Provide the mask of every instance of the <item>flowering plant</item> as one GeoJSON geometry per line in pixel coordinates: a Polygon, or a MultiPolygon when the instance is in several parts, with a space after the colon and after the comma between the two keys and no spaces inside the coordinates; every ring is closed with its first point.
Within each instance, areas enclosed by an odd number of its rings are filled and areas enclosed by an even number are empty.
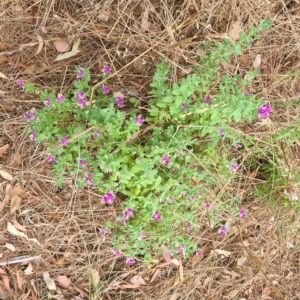
{"type": "MultiPolygon", "coordinates": [[[[252,29],[248,34],[241,33],[239,42],[234,43],[229,39],[217,44],[214,48],[208,42],[205,46],[207,55],[200,58],[200,64],[194,67],[194,72],[178,82],[169,83],[170,66],[161,59],[150,85],[152,98],[144,109],[139,110],[139,102],[136,98],[114,97],[107,82],[93,93],[89,84],[90,78],[89,70],[78,67],[76,71],[77,77],[74,83],[74,89],[68,93],[56,94],[47,90],[40,91],[40,99],[44,105],[43,109],[26,112],[25,116],[29,125],[26,131],[32,140],[45,141],[49,150],[48,160],[53,166],[58,185],[62,184],[65,176],[74,176],[78,187],[96,187],[102,195],[102,205],[116,205],[118,196],[124,198],[124,207],[117,207],[119,214],[115,220],[109,220],[101,230],[102,234],[114,234],[116,238],[113,247],[115,255],[127,255],[127,264],[134,264],[136,255],[143,255],[145,260],[151,260],[151,250],[158,250],[162,243],[166,244],[175,255],[201,254],[201,245],[195,237],[200,230],[197,217],[200,213],[208,216],[216,234],[225,235],[229,232],[221,212],[228,209],[237,216],[246,217],[246,212],[237,201],[227,207],[221,198],[212,199],[221,183],[234,184],[234,179],[239,171],[239,148],[248,147],[253,141],[240,130],[236,129],[244,121],[251,121],[256,117],[267,118],[272,111],[271,106],[249,92],[257,70],[249,71],[243,79],[241,75],[221,75],[219,68],[220,63],[228,61],[231,54],[241,54],[242,48],[250,44],[250,39],[257,36],[259,31],[269,27],[272,23],[268,19],[252,29]],[[121,110],[124,105],[128,110],[121,110]]],[[[32,85],[19,80],[17,83],[28,91],[33,90],[32,85]]],[[[107,64],[103,69],[103,80],[113,71],[107,64]]]]}

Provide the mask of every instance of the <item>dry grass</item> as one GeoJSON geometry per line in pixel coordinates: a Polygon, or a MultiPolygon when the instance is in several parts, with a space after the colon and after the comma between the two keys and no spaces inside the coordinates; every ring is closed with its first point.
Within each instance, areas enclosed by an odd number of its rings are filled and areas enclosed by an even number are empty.
{"type": "MultiPolygon", "coordinates": [[[[147,279],[151,277],[151,271],[141,262],[133,268],[127,268],[123,258],[116,259],[112,253],[110,243],[110,235],[99,235],[99,228],[104,226],[106,220],[116,215],[115,208],[107,209],[99,205],[100,194],[94,189],[80,190],[73,186],[74,178],[68,178],[62,189],[55,187],[55,178],[51,177],[49,165],[45,159],[47,153],[42,144],[33,144],[22,134],[26,124],[23,119],[24,112],[33,107],[38,107],[38,96],[23,94],[14,86],[14,80],[21,77],[29,80],[42,87],[53,88],[59,93],[68,90],[74,79],[74,66],[90,67],[93,85],[100,82],[99,74],[104,63],[111,65],[115,74],[109,82],[112,89],[127,95],[136,95],[143,101],[147,100],[147,91],[156,63],[161,56],[172,62],[172,79],[177,80],[183,76],[182,71],[198,61],[198,53],[204,40],[220,41],[233,22],[239,19],[245,31],[261,19],[270,18],[274,19],[274,26],[243,55],[232,59],[233,69],[224,69],[224,72],[244,72],[252,68],[252,62],[258,53],[262,53],[262,63],[254,92],[282,108],[275,111],[273,122],[273,131],[287,124],[295,117],[292,99],[299,97],[300,90],[299,69],[300,27],[299,22],[300,8],[299,1],[277,0],[273,1],[235,0],[209,1],[127,0],[82,1],[76,0],[25,0],[20,3],[24,10],[21,16],[14,11],[18,2],[14,0],[2,0],[0,4],[0,70],[9,80],[1,79],[0,90],[7,92],[0,96],[0,119],[2,131],[0,145],[10,144],[9,152],[1,159],[1,168],[14,175],[13,185],[19,182],[23,187],[22,203],[17,215],[18,222],[27,228],[27,236],[38,239],[40,245],[10,235],[6,230],[8,205],[4,208],[1,220],[1,244],[10,243],[16,247],[14,254],[2,247],[3,261],[12,257],[24,255],[41,255],[41,260],[32,262],[33,274],[23,276],[22,290],[17,286],[16,271],[25,268],[18,264],[2,267],[8,272],[11,288],[11,299],[217,299],[282,299],[280,293],[290,300],[300,298],[299,265],[299,255],[296,250],[298,218],[293,212],[279,208],[270,210],[262,199],[249,198],[245,206],[251,213],[249,218],[242,223],[236,219],[230,220],[233,228],[241,228],[244,245],[237,229],[221,241],[216,237],[216,246],[231,253],[228,257],[211,254],[211,237],[204,219],[200,225],[204,229],[198,238],[203,246],[203,258],[196,266],[192,266],[192,259],[184,259],[182,276],[177,266],[169,265],[160,268],[155,280],[144,287],[133,289],[119,288],[136,273],[147,279]],[[54,62],[57,53],[53,45],[54,39],[63,38],[73,44],[79,36],[81,40],[80,53],[71,59],[54,62]],[[54,297],[47,298],[48,290],[41,274],[47,270],[53,279],[62,274],[70,277],[72,284],[69,289],[60,289],[63,296],[59,297],[59,291],[50,292],[54,297]],[[95,288],[89,281],[91,269],[97,270],[100,276],[99,289],[95,288]],[[43,37],[44,47],[40,54],[35,56],[38,45],[36,33],[43,37]],[[11,155],[19,153],[22,160],[17,164],[11,163],[11,155]],[[48,33],[42,33],[41,26],[45,26],[48,33]],[[291,105],[285,106],[287,99],[291,105]]],[[[300,167],[299,146],[285,148],[290,167],[300,167]]],[[[248,128],[250,134],[260,134],[260,127],[253,124],[248,128]]],[[[0,187],[4,192],[6,183],[1,182],[0,187]]]]}

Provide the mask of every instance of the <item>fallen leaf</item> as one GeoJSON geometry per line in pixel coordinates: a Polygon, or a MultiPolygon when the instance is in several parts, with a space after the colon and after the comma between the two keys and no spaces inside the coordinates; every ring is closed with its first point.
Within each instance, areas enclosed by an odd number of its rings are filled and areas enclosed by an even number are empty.
{"type": "Polygon", "coordinates": [[[43,41],[42,37],[38,34],[36,34],[37,38],[39,43],[38,48],[35,55],[38,55],[41,51],[43,47],[44,44],[43,41]]]}
{"type": "Polygon", "coordinates": [[[144,32],[148,30],[151,24],[148,20],[149,16],[149,8],[147,5],[146,8],[143,14],[141,22],[141,31],[144,32]]]}
{"type": "Polygon", "coordinates": [[[18,182],[13,188],[11,192],[11,197],[14,197],[16,195],[21,196],[21,195],[23,191],[21,186],[18,182]]]}
{"type": "Polygon", "coordinates": [[[12,167],[16,167],[20,165],[22,161],[22,157],[21,157],[20,153],[17,152],[17,153],[12,154],[10,157],[10,164],[12,167]]]}
{"type": "Polygon", "coordinates": [[[259,68],[261,64],[261,54],[257,54],[254,61],[253,60],[253,64],[254,68],[259,68]]]}
{"type": "Polygon", "coordinates": [[[24,10],[22,6],[18,5],[16,5],[12,8],[12,12],[17,16],[22,16],[24,14],[24,10]]]}
{"type": "Polygon", "coordinates": [[[47,30],[45,26],[40,26],[40,28],[43,33],[47,33],[47,30]]]}
{"type": "Polygon", "coordinates": [[[190,74],[193,70],[193,68],[191,67],[186,67],[188,68],[184,68],[181,70],[181,74],[183,75],[190,74]]]}
{"type": "Polygon", "coordinates": [[[12,223],[15,227],[16,228],[23,231],[26,231],[26,228],[20,224],[19,225],[18,221],[15,219],[10,220],[12,221],[12,223]]]}
{"type": "MultiPolygon", "coordinates": [[[[220,255],[224,255],[226,257],[230,256],[232,253],[233,252],[229,252],[225,250],[217,249],[214,251],[220,255]]],[[[213,251],[213,249],[211,253],[215,252],[213,251]]]]}
{"type": "Polygon", "coordinates": [[[0,95],[4,95],[6,92],[2,90],[0,90],[0,95]]]}
{"type": "Polygon", "coordinates": [[[14,252],[16,250],[14,246],[15,245],[9,244],[11,243],[7,243],[3,246],[5,247],[11,251],[14,252]]]}
{"type": "Polygon", "coordinates": [[[94,269],[91,269],[90,273],[92,280],[93,286],[96,287],[97,287],[98,283],[99,285],[100,277],[98,271],[94,269]]]}
{"type": "Polygon", "coordinates": [[[2,278],[5,288],[9,291],[10,289],[9,279],[6,272],[1,268],[0,269],[0,274],[2,278]]]}
{"type": "Polygon", "coordinates": [[[61,39],[54,41],[54,45],[57,51],[60,52],[66,52],[70,51],[70,46],[68,42],[62,39],[61,39]]]}
{"type": "Polygon", "coordinates": [[[0,287],[0,299],[2,300],[11,299],[10,294],[10,293],[4,290],[3,291],[0,287]]]}
{"type": "Polygon", "coordinates": [[[21,202],[21,198],[17,195],[13,195],[15,196],[11,197],[10,210],[10,214],[12,215],[19,209],[21,202]]]}
{"type": "Polygon", "coordinates": [[[59,61],[70,58],[71,57],[76,55],[81,51],[78,48],[80,44],[80,39],[78,38],[76,42],[74,44],[71,51],[66,53],[60,54],[56,57],[55,61],[59,61]]]}
{"type": "Polygon", "coordinates": [[[163,244],[162,243],[161,247],[163,251],[163,256],[167,263],[171,263],[171,257],[169,249],[163,244]]]}
{"type": "Polygon", "coordinates": [[[193,268],[201,261],[202,257],[202,255],[194,255],[192,259],[192,268],[193,268]]]}
{"type": "Polygon", "coordinates": [[[237,266],[241,266],[246,262],[247,258],[243,256],[241,257],[237,260],[237,266]]]}
{"type": "Polygon", "coordinates": [[[7,203],[10,198],[11,192],[11,185],[9,184],[6,185],[5,196],[2,202],[0,202],[0,211],[2,211],[6,203],[7,203]]]}
{"type": "Polygon", "coordinates": [[[106,10],[101,10],[98,16],[98,19],[102,21],[107,22],[109,20],[110,12],[106,10]]]}
{"type": "Polygon", "coordinates": [[[10,181],[14,179],[13,178],[8,172],[1,170],[0,171],[0,175],[5,179],[10,181]]]}
{"type": "Polygon", "coordinates": [[[205,51],[201,48],[198,48],[196,52],[196,54],[198,54],[200,56],[206,56],[206,55],[205,51]]]}
{"type": "Polygon", "coordinates": [[[203,285],[204,287],[207,286],[212,279],[211,277],[208,277],[204,280],[203,285]]]}
{"type": "Polygon", "coordinates": [[[169,300],[177,300],[177,299],[180,295],[179,294],[175,292],[174,295],[173,293],[169,300]]]}
{"type": "Polygon", "coordinates": [[[0,157],[2,157],[6,152],[9,147],[9,144],[7,144],[1,147],[0,148],[0,157]]]}
{"type": "Polygon", "coordinates": [[[241,25],[239,21],[237,21],[233,23],[230,28],[228,32],[228,36],[234,40],[238,40],[239,38],[239,34],[242,29],[241,30],[241,25]]]}
{"type": "Polygon", "coordinates": [[[43,277],[48,289],[51,290],[56,290],[56,285],[54,280],[50,278],[50,276],[48,272],[43,272],[43,277]]]}
{"type": "Polygon", "coordinates": [[[134,285],[138,285],[136,286],[142,285],[146,285],[146,283],[144,279],[139,275],[137,275],[133,276],[130,280],[130,282],[134,285]]]}
{"type": "Polygon", "coordinates": [[[27,267],[24,271],[24,274],[29,275],[33,274],[33,266],[30,262],[27,267]]]}
{"type": "Polygon", "coordinates": [[[157,267],[152,275],[151,279],[150,279],[149,283],[152,283],[156,277],[160,269],[158,268],[157,267]]]}
{"type": "Polygon", "coordinates": [[[171,258],[171,263],[177,266],[181,265],[180,264],[178,260],[174,258],[172,260],[171,258]]]}
{"type": "Polygon", "coordinates": [[[292,192],[289,192],[286,190],[285,189],[283,194],[287,196],[289,198],[294,201],[298,201],[299,197],[297,193],[290,191],[292,192]]]}
{"type": "Polygon", "coordinates": [[[36,240],[38,239],[32,238],[28,238],[28,236],[22,232],[17,229],[16,228],[14,225],[9,222],[7,222],[7,231],[12,234],[12,235],[17,236],[23,237],[30,241],[32,241],[38,244],[41,244],[36,240]]]}
{"type": "Polygon", "coordinates": [[[6,79],[8,79],[6,75],[4,75],[1,71],[0,73],[0,77],[6,79]]]}
{"type": "Polygon", "coordinates": [[[71,280],[66,276],[62,275],[63,276],[58,276],[57,279],[56,279],[59,284],[60,285],[65,288],[66,288],[71,284],[71,280]]]}
{"type": "Polygon", "coordinates": [[[20,272],[18,269],[16,272],[17,282],[19,289],[23,290],[22,289],[22,287],[23,279],[20,274],[20,272]]]}
{"type": "Polygon", "coordinates": [[[124,284],[126,285],[121,285],[122,288],[130,288],[130,289],[134,288],[138,288],[140,286],[128,284],[124,284]]]}

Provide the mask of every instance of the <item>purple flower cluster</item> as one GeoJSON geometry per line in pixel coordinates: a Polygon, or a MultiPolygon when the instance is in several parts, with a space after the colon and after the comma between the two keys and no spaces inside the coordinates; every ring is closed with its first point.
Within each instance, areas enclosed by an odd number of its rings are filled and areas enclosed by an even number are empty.
{"type": "Polygon", "coordinates": [[[84,75],[84,69],[82,68],[80,68],[78,72],[77,79],[82,79],[84,75]]]}
{"type": "Polygon", "coordinates": [[[236,172],[237,171],[239,167],[238,164],[234,163],[233,164],[232,163],[230,167],[233,172],[236,172]]]}
{"type": "Polygon", "coordinates": [[[51,106],[51,102],[50,98],[46,98],[44,102],[45,106],[47,106],[47,107],[51,106]]]}
{"type": "Polygon", "coordinates": [[[219,128],[219,135],[222,136],[223,136],[225,132],[224,128],[219,128]]]}
{"type": "Polygon", "coordinates": [[[104,64],[102,71],[103,73],[107,75],[108,74],[110,74],[112,70],[110,67],[111,66],[105,65],[104,64]]]}
{"type": "Polygon", "coordinates": [[[266,119],[268,116],[272,111],[272,109],[270,105],[268,104],[264,104],[260,106],[258,110],[258,113],[262,119],[266,119]]]}
{"type": "Polygon", "coordinates": [[[87,99],[85,95],[84,91],[80,91],[82,92],[77,92],[75,95],[78,101],[78,105],[82,108],[88,105],[89,103],[88,104],[87,99]]]}
{"type": "Polygon", "coordinates": [[[197,249],[199,250],[196,250],[196,256],[201,256],[202,254],[201,250],[197,249]]]}
{"type": "Polygon", "coordinates": [[[228,230],[224,225],[219,231],[220,234],[224,236],[225,236],[228,230]]]}
{"type": "Polygon", "coordinates": [[[98,130],[93,134],[93,138],[96,139],[100,134],[100,130],[98,130]]]}
{"type": "Polygon", "coordinates": [[[154,211],[156,212],[153,214],[153,219],[156,221],[161,221],[162,220],[162,216],[160,215],[158,211],[154,211]]]}
{"type": "Polygon", "coordinates": [[[245,218],[247,217],[247,213],[245,209],[241,209],[240,212],[240,217],[245,218]]]}
{"type": "Polygon", "coordinates": [[[78,158],[78,161],[79,165],[84,166],[82,167],[86,166],[87,163],[81,158],[78,158]]]}
{"type": "Polygon", "coordinates": [[[209,95],[207,95],[204,100],[205,103],[210,104],[211,102],[211,98],[213,98],[209,95]]]}
{"type": "Polygon", "coordinates": [[[36,109],[34,108],[32,108],[29,112],[24,114],[24,117],[27,121],[36,120],[40,118],[36,115],[35,114],[36,109]]]}
{"type": "Polygon", "coordinates": [[[25,81],[22,79],[18,79],[14,82],[18,85],[20,85],[18,86],[24,89],[25,87],[25,81]]]}
{"type": "Polygon", "coordinates": [[[49,162],[54,163],[56,162],[56,158],[50,155],[47,156],[49,157],[47,157],[49,162]]]}
{"type": "Polygon", "coordinates": [[[135,260],[133,258],[129,257],[127,257],[126,260],[126,264],[131,264],[129,265],[135,264],[135,260]]]}
{"type": "Polygon", "coordinates": [[[146,235],[144,231],[141,231],[140,236],[140,238],[145,238],[146,235]]]}
{"type": "Polygon", "coordinates": [[[170,157],[167,153],[166,155],[164,155],[162,159],[165,164],[169,164],[170,162],[170,157]]]}
{"type": "Polygon", "coordinates": [[[142,125],[145,120],[143,117],[139,116],[135,118],[135,121],[137,125],[142,125]]]}
{"type": "Polygon", "coordinates": [[[102,88],[102,92],[106,94],[109,94],[110,90],[108,85],[104,85],[102,88]]]}
{"type": "Polygon", "coordinates": [[[184,254],[184,250],[185,250],[184,246],[186,245],[182,244],[178,250],[178,253],[183,254],[184,254]]]}
{"type": "Polygon", "coordinates": [[[67,136],[63,136],[60,141],[62,142],[60,143],[64,146],[62,147],[65,147],[70,144],[70,142],[67,136]]]}
{"type": "Polygon", "coordinates": [[[93,174],[89,173],[88,175],[87,173],[86,179],[86,183],[89,185],[93,185],[94,184],[94,180],[91,178],[93,178],[93,174]]]}
{"type": "Polygon", "coordinates": [[[182,108],[185,112],[187,109],[187,103],[185,102],[183,103],[182,104],[182,108]]]}
{"type": "Polygon", "coordinates": [[[36,139],[36,133],[34,130],[29,136],[31,141],[35,141],[36,139]]]}
{"type": "Polygon", "coordinates": [[[59,103],[63,102],[65,100],[65,96],[61,94],[58,94],[57,101],[59,103]]]}
{"type": "Polygon", "coordinates": [[[117,249],[114,249],[113,253],[117,256],[120,256],[121,255],[121,251],[117,249]]]}
{"type": "Polygon", "coordinates": [[[118,96],[116,98],[117,105],[120,106],[124,105],[125,102],[123,98],[124,97],[118,96]]]}
{"type": "Polygon", "coordinates": [[[210,207],[210,205],[208,201],[205,201],[205,207],[208,208],[210,207]]]}
{"type": "Polygon", "coordinates": [[[132,217],[134,216],[133,213],[133,209],[131,208],[127,208],[123,213],[126,218],[126,220],[127,220],[132,217]]]}
{"type": "Polygon", "coordinates": [[[110,230],[103,228],[99,228],[99,232],[102,234],[106,234],[110,233],[110,230]]]}
{"type": "Polygon", "coordinates": [[[105,194],[102,198],[105,203],[111,202],[111,201],[115,199],[115,195],[111,193],[106,193],[108,194],[105,194]]]}

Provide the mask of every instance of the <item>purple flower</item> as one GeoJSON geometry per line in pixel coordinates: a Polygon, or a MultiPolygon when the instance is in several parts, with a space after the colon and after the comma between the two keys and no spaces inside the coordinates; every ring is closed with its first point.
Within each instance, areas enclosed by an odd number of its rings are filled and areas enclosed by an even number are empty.
{"type": "Polygon", "coordinates": [[[210,207],[210,205],[208,201],[205,201],[205,207],[208,208],[210,207]]]}
{"type": "Polygon", "coordinates": [[[247,90],[243,92],[246,94],[249,95],[253,94],[252,93],[252,92],[247,90]]]}
{"type": "Polygon", "coordinates": [[[237,142],[235,145],[236,148],[238,149],[242,147],[242,146],[241,142],[237,142]]]}
{"type": "Polygon", "coordinates": [[[204,100],[205,103],[210,104],[211,102],[211,98],[213,98],[209,95],[207,95],[204,100]]]}
{"type": "Polygon", "coordinates": [[[131,208],[127,208],[129,209],[126,209],[123,213],[126,218],[127,221],[130,217],[133,217],[133,209],[131,208]]]}
{"type": "Polygon", "coordinates": [[[201,250],[197,249],[199,250],[196,250],[196,256],[201,256],[202,254],[201,250]]]}
{"type": "Polygon", "coordinates": [[[193,229],[193,224],[192,223],[188,223],[188,225],[187,226],[189,231],[192,231],[193,229]]]}
{"type": "Polygon", "coordinates": [[[184,254],[184,249],[185,251],[184,245],[183,243],[179,249],[178,248],[178,253],[183,254],[184,254]]]}
{"type": "Polygon", "coordinates": [[[79,158],[78,157],[78,161],[79,165],[84,166],[86,165],[86,163],[83,159],[79,158]]]}
{"type": "Polygon", "coordinates": [[[104,74],[110,74],[112,70],[110,67],[111,66],[105,65],[104,65],[102,70],[104,74]]]}
{"type": "Polygon", "coordinates": [[[65,96],[61,94],[58,94],[57,101],[59,103],[63,102],[65,100],[65,96]]]}
{"type": "Polygon", "coordinates": [[[102,198],[105,203],[111,202],[111,201],[115,199],[115,195],[111,193],[106,193],[108,194],[105,194],[102,198]]]}
{"type": "Polygon", "coordinates": [[[78,100],[78,105],[82,108],[88,105],[90,103],[88,102],[87,101],[87,97],[86,99],[84,91],[80,91],[82,92],[78,92],[75,94],[78,100]]]}
{"type": "Polygon", "coordinates": [[[89,173],[86,177],[86,183],[89,185],[93,185],[94,184],[94,180],[92,179],[93,175],[94,174],[89,173]]]}
{"type": "Polygon", "coordinates": [[[78,72],[77,79],[82,79],[84,75],[84,69],[82,68],[80,68],[78,72]]]}
{"type": "Polygon", "coordinates": [[[118,217],[117,216],[116,221],[120,222],[121,225],[125,225],[126,223],[125,219],[124,221],[122,217],[118,217]]]}
{"type": "Polygon", "coordinates": [[[135,264],[135,260],[133,258],[129,257],[127,257],[126,260],[126,264],[131,264],[129,265],[135,264]]]}
{"type": "Polygon", "coordinates": [[[219,231],[219,233],[223,236],[225,236],[228,230],[224,225],[219,231]]]}
{"type": "Polygon", "coordinates": [[[108,85],[104,85],[102,88],[102,92],[106,94],[109,94],[110,90],[108,85]]]}
{"type": "Polygon", "coordinates": [[[34,130],[29,136],[31,141],[35,141],[36,139],[36,133],[34,130]]]}
{"type": "Polygon", "coordinates": [[[219,135],[222,136],[223,136],[225,131],[224,128],[219,128],[219,135]]]}
{"type": "Polygon", "coordinates": [[[139,116],[140,117],[136,117],[135,120],[136,124],[138,125],[142,125],[145,120],[143,117],[139,116]]]}
{"type": "Polygon", "coordinates": [[[141,231],[140,236],[140,238],[145,238],[146,235],[144,231],[141,231]]]}
{"type": "Polygon", "coordinates": [[[245,209],[241,209],[240,212],[240,217],[245,218],[246,218],[247,214],[246,210],[245,209]]]}
{"type": "Polygon", "coordinates": [[[120,106],[124,105],[125,102],[124,101],[123,97],[119,96],[117,96],[116,99],[117,105],[120,106]]]}
{"type": "Polygon", "coordinates": [[[116,256],[120,256],[121,255],[121,251],[117,249],[114,249],[113,252],[116,256]]]}
{"type": "Polygon", "coordinates": [[[258,110],[258,113],[262,119],[266,119],[268,116],[272,111],[272,109],[270,105],[268,104],[264,104],[260,106],[258,110]]]}
{"type": "Polygon", "coordinates": [[[163,159],[162,159],[165,164],[169,164],[170,162],[170,156],[167,154],[163,156],[163,159]]]}
{"type": "Polygon", "coordinates": [[[153,215],[153,219],[156,221],[161,221],[162,220],[162,216],[160,215],[158,211],[156,211],[153,215]]]}
{"type": "Polygon", "coordinates": [[[110,230],[103,228],[99,228],[99,232],[102,234],[107,234],[111,231],[110,230]]]}
{"type": "Polygon", "coordinates": [[[46,98],[44,102],[45,106],[49,106],[47,107],[51,106],[51,102],[50,98],[46,98]]]}
{"type": "Polygon", "coordinates": [[[93,134],[93,138],[96,139],[100,134],[100,130],[98,130],[93,134]]]}
{"type": "Polygon", "coordinates": [[[182,102],[182,107],[185,112],[187,109],[187,103],[185,101],[183,104],[182,102]]]}
{"type": "Polygon", "coordinates": [[[61,143],[64,147],[68,145],[69,143],[70,145],[70,142],[67,136],[63,136],[60,141],[61,141],[61,143]]]}
{"type": "Polygon", "coordinates": [[[36,115],[35,114],[36,109],[34,108],[33,107],[30,111],[24,114],[24,118],[28,121],[32,120],[36,120],[40,118],[36,115]]]}
{"type": "Polygon", "coordinates": [[[236,172],[237,171],[239,167],[238,164],[234,163],[233,164],[232,163],[230,167],[233,172],[236,172]]]}
{"type": "Polygon", "coordinates": [[[56,158],[50,155],[47,156],[49,157],[47,157],[49,162],[54,163],[56,162],[56,158]]]}
{"type": "Polygon", "coordinates": [[[18,85],[20,85],[18,86],[24,89],[25,87],[25,81],[22,79],[18,79],[14,82],[18,85]]]}

